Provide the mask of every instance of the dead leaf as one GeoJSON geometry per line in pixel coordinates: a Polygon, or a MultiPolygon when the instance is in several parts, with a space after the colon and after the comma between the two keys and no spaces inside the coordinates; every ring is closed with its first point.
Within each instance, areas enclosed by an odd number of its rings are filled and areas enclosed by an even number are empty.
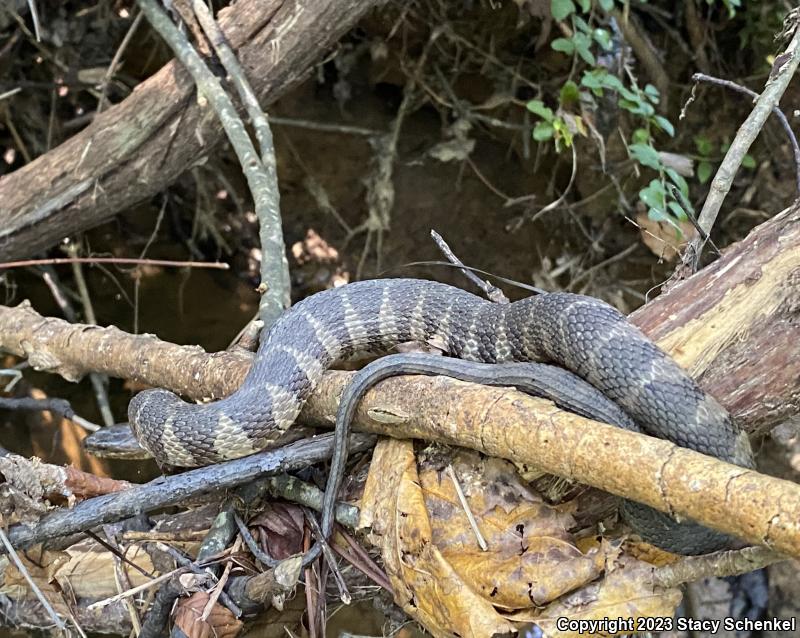
{"type": "Polygon", "coordinates": [[[635,220],[640,229],[642,241],[656,256],[667,261],[673,261],[685,245],[697,235],[697,231],[690,221],[680,221],[678,224],[681,230],[680,234],[676,228],[667,222],[659,222],[650,219],[646,213],[642,212],[637,214],[635,220]]]}
{"type": "Polygon", "coordinates": [[[573,517],[547,504],[521,481],[513,464],[499,459],[485,458],[471,451],[459,450],[451,462],[473,516],[490,551],[480,551],[474,533],[449,475],[430,467],[421,469],[419,475],[427,509],[431,514],[432,536],[434,544],[441,549],[443,556],[469,585],[494,605],[507,609],[518,609],[543,604],[594,579],[602,571],[605,560],[603,551],[595,549],[586,556],[578,550],[567,531],[574,523],[573,517]]]}
{"type": "Polygon", "coordinates": [[[605,545],[584,556],[573,544],[567,530],[573,518],[546,504],[520,480],[512,464],[498,459],[484,459],[475,452],[458,451],[451,461],[460,485],[489,551],[481,551],[449,473],[442,471],[441,460],[424,462],[419,474],[410,442],[382,441],[374,454],[362,503],[362,522],[371,524],[374,539],[379,546],[399,605],[435,635],[485,636],[513,630],[495,608],[520,609],[540,605],[597,577],[605,563],[605,545]]]}
{"type": "Polygon", "coordinates": [[[362,501],[362,522],[371,521],[381,549],[386,571],[392,584],[396,603],[435,636],[485,636],[513,631],[513,625],[503,619],[494,609],[492,605],[468,587],[444,558],[431,540],[431,530],[423,496],[418,480],[412,442],[384,438],[376,448],[362,501]]]}
{"type": "Polygon", "coordinates": [[[233,638],[240,633],[243,623],[235,617],[231,611],[217,603],[215,603],[207,620],[203,621],[201,617],[209,600],[209,594],[205,592],[195,592],[188,598],[181,600],[175,611],[175,625],[185,633],[188,638],[233,638]]]}
{"type": "Polygon", "coordinates": [[[249,522],[248,526],[252,528],[260,527],[266,537],[267,546],[271,556],[277,559],[287,558],[301,552],[304,529],[304,516],[302,510],[299,506],[280,502],[274,502],[268,504],[263,511],[249,522]]]}
{"type": "MultiPolygon", "coordinates": [[[[652,566],[632,558],[623,556],[614,561],[612,566],[607,566],[607,573],[603,579],[590,584],[547,606],[539,613],[532,614],[523,612],[508,617],[517,622],[533,622],[550,638],[580,637],[587,635],[576,631],[558,630],[556,620],[563,617],[572,620],[633,619],[635,629],[635,620],[639,618],[672,617],[682,597],[678,588],[664,589],[652,585],[652,566]]],[[[623,627],[614,633],[595,631],[592,635],[607,636],[634,633],[627,628],[623,627]]]]}

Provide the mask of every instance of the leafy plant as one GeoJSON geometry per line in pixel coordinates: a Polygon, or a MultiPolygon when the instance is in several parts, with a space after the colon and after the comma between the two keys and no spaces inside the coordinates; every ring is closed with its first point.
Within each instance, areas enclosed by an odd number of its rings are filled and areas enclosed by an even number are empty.
{"type": "Polygon", "coordinates": [[[554,140],[557,151],[570,147],[573,143],[575,134],[587,135],[586,127],[581,117],[568,112],[564,107],[580,99],[577,85],[569,81],[561,88],[559,103],[559,108],[557,112],[546,106],[542,100],[530,100],[527,104],[527,109],[542,119],[535,125],[532,133],[534,140],[540,142],[552,139],[554,140]]]}
{"type": "MultiPolygon", "coordinates": [[[[578,58],[590,68],[583,71],[579,83],[569,80],[562,87],[559,94],[559,106],[555,111],[539,99],[528,101],[527,108],[539,118],[532,132],[533,138],[539,142],[554,140],[557,152],[572,146],[576,132],[586,136],[586,126],[581,117],[572,112],[575,106],[594,97],[602,97],[608,94],[616,95],[618,107],[629,113],[637,127],[627,141],[628,154],[641,168],[655,172],[656,176],[639,193],[639,199],[647,207],[649,218],[658,221],[665,221],[678,228],[678,222],[686,219],[691,214],[687,181],[673,168],[665,164],[655,144],[654,133],[661,132],[671,137],[675,135],[674,126],[667,118],[657,112],[660,96],[656,87],[650,84],[640,87],[632,76],[625,81],[597,63],[596,51],[611,51],[614,45],[611,32],[603,27],[590,0],[551,0],[552,17],[559,22],[569,21],[572,34],[552,40],[551,47],[557,51],[578,58]]],[[[614,8],[614,0],[598,0],[596,4],[603,13],[614,8]]],[[[739,6],[741,0],[725,0],[725,5],[731,10],[739,6]]]]}
{"type": "MultiPolygon", "coordinates": [[[[698,161],[696,173],[698,181],[702,184],[707,183],[713,174],[715,166],[720,160],[714,158],[714,154],[720,157],[726,153],[729,147],[729,143],[725,141],[716,149],[714,143],[706,137],[702,136],[695,136],[694,141],[698,156],[698,161]]],[[[756,164],[755,159],[750,154],[746,154],[742,160],[741,167],[750,169],[755,168],[756,164]]]]}

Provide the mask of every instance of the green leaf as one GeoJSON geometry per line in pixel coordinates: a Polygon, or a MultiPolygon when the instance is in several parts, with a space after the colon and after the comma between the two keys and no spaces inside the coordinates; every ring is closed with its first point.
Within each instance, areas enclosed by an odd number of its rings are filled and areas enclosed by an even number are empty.
{"type": "Polygon", "coordinates": [[[741,164],[745,168],[751,169],[756,167],[756,162],[752,155],[746,154],[743,158],[741,164]]]}
{"type": "Polygon", "coordinates": [[[579,3],[582,11],[585,13],[589,12],[591,8],[591,0],[578,0],[579,3]]]}
{"type": "Polygon", "coordinates": [[[711,176],[713,170],[713,166],[708,160],[703,160],[699,162],[697,169],[697,177],[700,183],[703,184],[707,183],[711,176]]]}
{"type": "Polygon", "coordinates": [[[574,135],[565,121],[560,118],[556,118],[553,123],[556,135],[557,148],[564,147],[569,148],[572,144],[574,135]]]}
{"type": "Polygon", "coordinates": [[[665,172],[670,179],[679,189],[685,198],[688,200],[689,194],[689,190],[687,181],[678,173],[673,168],[666,167],[665,172]]]}
{"type": "Polygon", "coordinates": [[[573,44],[572,40],[564,38],[556,38],[551,44],[552,49],[566,54],[570,54],[574,53],[575,49],[575,45],[573,44]]]}
{"type": "Polygon", "coordinates": [[[688,219],[688,215],[681,205],[674,201],[670,201],[668,204],[669,209],[677,219],[683,221],[688,219]]]}
{"type": "Polygon", "coordinates": [[[652,220],[658,222],[671,222],[669,216],[663,208],[650,208],[648,211],[648,217],[652,220]]]}
{"type": "Polygon", "coordinates": [[[575,82],[570,80],[565,83],[560,90],[559,101],[560,105],[563,106],[578,102],[580,96],[578,87],[575,82]]]}
{"type": "Polygon", "coordinates": [[[638,144],[648,144],[651,140],[651,135],[646,129],[642,128],[637,128],[633,133],[631,137],[633,143],[638,144]]]}
{"type": "Polygon", "coordinates": [[[672,124],[669,120],[664,117],[660,115],[655,115],[653,119],[656,125],[657,126],[671,137],[674,137],[675,132],[674,128],[672,124]]]}
{"type": "Polygon", "coordinates": [[[648,217],[653,220],[659,222],[664,222],[670,224],[679,234],[683,233],[673,217],[667,213],[664,209],[657,209],[651,208],[648,212],[648,217]]]}
{"type": "Polygon", "coordinates": [[[658,103],[660,95],[658,89],[651,84],[647,84],[644,89],[645,95],[654,103],[658,103]]]}
{"type": "Polygon", "coordinates": [[[706,137],[702,136],[695,136],[694,140],[696,148],[699,154],[703,156],[709,156],[713,151],[713,145],[710,139],[706,137]]]}
{"type": "Polygon", "coordinates": [[[629,146],[629,150],[630,156],[642,165],[652,168],[657,171],[660,171],[663,167],[657,151],[650,144],[643,144],[633,144],[629,146]]]}
{"type": "Polygon", "coordinates": [[[638,99],[634,100],[624,98],[619,101],[620,108],[621,107],[633,114],[646,118],[652,117],[655,113],[654,107],[647,103],[638,99]]]}
{"type": "Polygon", "coordinates": [[[648,186],[640,190],[639,195],[641,201],[645,203],[648,207],[662,211],[665,209],[666,194],[662,182],[657,179],[653,179],[648,186]]]}
{"type": "Polygon", "coordinates": [[[553,138],[554,133],[554,129],[551,123],[546,121],[540,121],[535,126],[532,135],[534,140],[541,142],[553,138]]]}
{"type": "Polygon", "coordinates": [[[605,29],[601,28],[597,28],[592,31],[592,35],[595,41],[606,51],[611,50],[612,46],[612,42],[610,33],[605,29]]]}
{"type": "Polygon", "coordinates": [[[554,115],[553,110],[543,104],[542,100],[531,100],[526,105],[528,110],[549,122],[553,121],[554,115]]]}
{"type": "Polygon", "coordinates": [[[587,34],[590,33],[591,29],[586,21],[577,15],[573,17],[573,23],[576,28],[581,31],[587,34]]]}
{"type": "Polygon", "coordinates": [[[604,88],[601,76],[606,73],[604,70],[595,70],[591,71],[586,71],[581,80],[581,86],[596,91],[600,91],[604,88]]]}
{"type": "Polygon", "coordinates": [[[551,0],[551,13],[555,21],[561,21],[565,19],[575,11],[575,6],[572,0],[551,0]]]}
{"type": "Polygon", "coordinates": [[[576,32],[573,36],[572,40],[576,50],[580,57],[588,64],[593,66],[597,63],[595,57],[590,49],[591,43],[591,39],[586,35],[584,33],[576,32]]]}
{"type": "Polygon", "coordinates": [[[612,86],[615,90],[619,91],[623,98],[639,105],[645,105],[650,106],[641,96],[639,91],[634,91],[623,85],[622,81],[618,77],[609,75],[604,81],[607,85],[612,86]]]}
{"type": "Polygon", "coordinates": [[[599,0],[599,4],[601,8],[604,12],[608,12],[612,10],[614,6],[614,1],[612,0],[599,0]]]}

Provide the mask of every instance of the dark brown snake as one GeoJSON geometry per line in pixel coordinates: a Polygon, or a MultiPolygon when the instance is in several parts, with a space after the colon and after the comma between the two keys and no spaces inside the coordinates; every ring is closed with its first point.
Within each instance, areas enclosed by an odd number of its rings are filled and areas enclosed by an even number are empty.
{"type": "MultiPolygon", "coordinates": [[[[167,390],[148,390],[134,397],[129,406],[129,420],[140,443],[161,463],[183,467],[199,466],[248,455],[268,447],[293,422],[324,373],[334,362],[361,352],[385,352],[401,342],[433,342],[455,358],[486,363],[546,361],[572,371],[618,405],[643,432],[744,467],[753,467],[753,456],[746,434],[739,431],[726,411],[685,373],[679,366],[612,307],[596,299],[568,293],[548,293],[501,306],[451,286],[423,280],[391,279],[358,282],[313,295],[288,310],[263,337],[252,367],[241,387],[229,397],[210,404],[188,404],[167,390]]],[[[724,547],[728,538],[692,523],[678,523],[666,515],[633,503],[626,503],[625,514],[632,526],[650,542],[681,553],[703,553],[724,547]]],[[[327,492],[335,494],[338,481],[327,492]]],[[[375,381],[363,373],[368,385],[375,381]]]]}

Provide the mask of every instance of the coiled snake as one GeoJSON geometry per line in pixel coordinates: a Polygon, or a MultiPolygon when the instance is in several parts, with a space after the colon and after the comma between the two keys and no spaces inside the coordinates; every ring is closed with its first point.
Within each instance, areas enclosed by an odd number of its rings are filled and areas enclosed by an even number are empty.
{"type": "MultiPolygon", "coordinates": [[[[431,342],[444,347],[447,354],[464,360],[488,363],[543,361],[554,363],[578,375],[618,405],[646,433],[744,467],[753,467],[753,457],[746,434],[738,430],[725,410],[664,353],[612,307],[596,299],[568,293],[547,293],[504,305],[492,303],[463,290],[439,283],[412,279],[391,279],[357,282],[313,295],[291,308],[263,335],[255,360],[242,386],[229,397],[209,404],[188,404],[167,390],[148,390],[134,397],[129,406],[129,420],[140,443],[161,463],[183,467],[199,466],[248,455],[265,448],[292,424],[328,366],[358,352],[384,352],[401,342],[431,342]]],[[[727,538],[690,522],[679,524],[668,516],[637,504],[626,504],[626,518],[649,541],[680,553],[702,553],[723,547],[727,538]]]]}

